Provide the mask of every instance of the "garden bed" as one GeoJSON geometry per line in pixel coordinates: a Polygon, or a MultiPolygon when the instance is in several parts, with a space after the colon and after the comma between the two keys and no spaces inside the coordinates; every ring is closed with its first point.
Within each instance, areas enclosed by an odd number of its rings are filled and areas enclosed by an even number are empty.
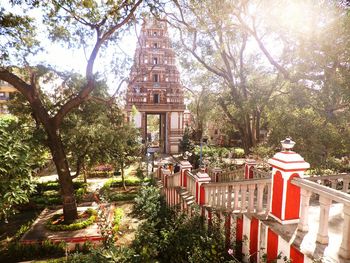
{"type": "Polygon", "coordinates": [[[84,211],[80,211],[78,214],[78,219],[76,219],[73,223],[69,224],[65,224],[63,215],[64,214],[60,213],[54,215],[48,220],[45,227],[52,231],[71,231],[83,229],[91,225],[96,221],[97,215],[97,211],[93,209],[90,208],[88,209],[84,211]]]}

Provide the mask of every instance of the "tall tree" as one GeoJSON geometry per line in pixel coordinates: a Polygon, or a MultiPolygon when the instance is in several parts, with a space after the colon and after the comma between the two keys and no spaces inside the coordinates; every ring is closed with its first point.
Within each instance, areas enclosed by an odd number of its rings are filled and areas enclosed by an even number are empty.
{"type": "Polygon", "coordinates": [[[118,35],[134,18],[137,11],[143,0],[121,1],[110,1],[102,2],[90,0],[86,1],[68,1],[54,0],[43,3],[40,7],[38,1],[27,1],[32,6],[44,13],[44,24],[49,32],[51,40],[63,40],[69,46],[91,47],[90,51],[87,51],[87,62],[85,74],[86,81],[81,86],[78,92],[51,108],[46,108],[42,94],[40,78],[43,76],[41,68],[30,66],[29,61],[31,56],[37,56],[40,49],[40,39],[36,38],[34,19],[24,15],[24,3],[20,1],[23,14],[17,15],[12,13],[10,7],[6,10],[1,8],[0,15],[1,58],[0,79],[6,81],[15,87],[26,99],[29,103],[34,117],[46,132],[48,145],[58,173],[62,196],[64,217],[66,222],[72,222],[77,216],[77,209],[69,166],[60,131],[65,116],[75,108],[88,99],[95,86],[94,63],[101,49],[111,40],[116,40],[118,35]],[[19,67],[21,71],[14,71],[19,67]]]}
{"type": "Polygon", "coordinates": [[[176,1],[178,13],[168,14],[169,23],[179,30],[180,41],[184,49],[211,74],[218,78],[218,83],[221,87],[219,94],[218,103],[229,121],[240,133],[245,151],[249,153],[251,147],[259,141],[260,125],[264,110],[269,100],[274,93],[283,88],[283,83],[278,72],[271,67],[264,67],[259,51],[251,45],[253,39],[248,33],[246,28],[240,21],[240,16],[248,12],[239,6],[244,2],[220,1],[184,1],[176,1]]]}

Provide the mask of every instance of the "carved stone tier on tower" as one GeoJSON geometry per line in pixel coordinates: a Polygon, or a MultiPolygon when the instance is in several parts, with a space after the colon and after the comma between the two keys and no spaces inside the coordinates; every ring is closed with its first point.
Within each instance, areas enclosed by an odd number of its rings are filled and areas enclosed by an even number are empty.
{"type": "Polygon", "coordinates": [[[182,137],[184,128],[183,119],[183,115],[185,108],[184,101],[183,88],[180,83],[179,76],[179,72],[175,64],[175,54],[171,47],[166,22],[158,20],[154,18],[149,17],[144,19],[134,58],[134,63],[131,69],[129,83],[126,96],[126,109],[130,121],[132,118],[135,123],[136,127],[140,128],[144,139],[147,139],[147,114],[159,114],[160,118],[160,134],[162,143],[159,148],[159,152],[174,153],[179,151],[178,145],[179,141],[182,137]],[[131,117],[131,112],[134,105],[139,112],[135,116],[131,117]]]}

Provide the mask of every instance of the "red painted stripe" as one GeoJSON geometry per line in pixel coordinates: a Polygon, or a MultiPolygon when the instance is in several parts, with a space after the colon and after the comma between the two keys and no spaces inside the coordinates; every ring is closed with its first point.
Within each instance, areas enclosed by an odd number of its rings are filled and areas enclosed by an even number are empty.
{"type": "Polygon", "coordinates": [[[200,205],[205,205],[206,200],[205,199],[205,190],[204,185],[203,183],[200,187],[200,205]]]}
{"type": "MultiPolygon", "coordinates": [[[[267,245],[267,262],[275,262],[276,258],[277,260],[278,252],[278,235],[276,234],[269,228],[268,230],[267,245]]],[[[294,263],[294,261],[292,262],[294,263]]]]}
{"type": "Polygon", "coordinates": [[[287,172],[293,172],[304,171],[308,168],[293,169],[285,169],[275,165],[272,165],[273,167],[282,171],[287,172]]]}
{"type": "Polygon", "coordinates": [[[302,253],[297,249],[293,246],[291,244],[290,251],[290,258],[293,263],[304,263],[304,254],[302,253]]]}
{"type": "Polygon", "coordinates": [[[249,246],[250,252],[250,262],[253,263],[257,262],[258,243],[259,222],[259,220],[253,217],[251,221],[250,232],[250,242],[249,246]]]}
{"type": "Polygon", "coordinates": [[[304,159],[303,161],[285,161],[272,157],[274,158],[270,158],[279,162],[286,163],[305,163],[304,159]]]}
{"type": "Polygon", "coordinates": [[[231,235],[231,214],[226,214],[225,217],[225,242],[226,248],[230,247],[231,235]]]}
{"type": "Polygon", "coordinates": [[[254,177],[254,173],[253,170],[254,166],[251,166],[249,169],[249,177],[248,175],[249,179],[252,179],[254,177]]]}
{"type": "Polygon", "coordinates": [[[293,151],[281,151],[281,153],[286,154],[295,154],[295,152],[293,151]]]}
{"type": "Polygon", "coordinates": [[[236,241],[243,241],[243,216],[237,216],[236,225],[236,241]]]}
{"type": "Polygon", "coordinates": [[[284,182],[282,175],[279,171],[277,171],[274,176],[273,184],[272,201],[272,209],[271,213],[280,219],[281,219],[282,208],[283,186],[283,180],[284,182]]]}
{"type": "Polygon", "coordinates": [[[299,174],[293,174],[289,179],[287,183],[286,203],[285,210],[285,220],[299,219],[300,203],[300,188],[297,186],[292,184],[291,181],[295,178],[299,178],[299,174]]]}

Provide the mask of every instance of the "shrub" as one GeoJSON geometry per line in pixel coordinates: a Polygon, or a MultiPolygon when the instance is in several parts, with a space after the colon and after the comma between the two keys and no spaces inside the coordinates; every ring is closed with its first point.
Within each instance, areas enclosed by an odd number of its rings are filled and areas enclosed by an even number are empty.
{"type": "Polygon", "coordinates": [[[82,229],[87,227],[93,224],[96,220],[97,216],[97,212],[94,210],[89,208],[84,212],[87,212],[89,217],[88,218],[84,220],[78,219],[74,222],[68,225],[64,224],[54,224],[55,220],[56,221],[64,215],[61,214],[56,214],[49,219],[46,224],[46,226],[49,230],[56,231],[72,231],[82,229]]]}
{"type": "Polygon", "coordinates": [[[139,191],[135,199],[134,212],[139,217],[145,219],[156,219],[161,208],[161,197],[160,192],[158,187],[151,185],[149,186],[143,186],[139,191]]]}
{"type": "Polygon", "coordinates": [[[65,255],[66,247],[66,243],[63,242],[59,243],[54,243],[48,240],[38,244],[23,244],[16,242],[10,243],[8,249],[6,257],[9,259],[17,262],[18,261],[28,260],[49,257],[61,257],[65,255]]]}
{"type": "Polygon", "coordinates": [[[113,228],[113,232],[116,233],[119,229],[120,224],[122,219],[124,215],[123,209],[119,208],[118,208],[114,210],[113,228]]]}
{"type": "Polygon", "coordinates": [[[132,192],[130,193],[111,193],[107,195],[107,198],[109,202],[126,201],[131,201],[135,199],[137,195],[137,194],[132,192]]]}
{"type": "Polygon", "coordinates": [[[144,172],[140,166],[139,166],[136,171],[136,177],[142,180],[143,180],[145,176],[144,177],[144,172]]]}
{"type": "Polygon", "coordinates": [[[244,149],[240,148],[233,148],[233,152],[234,156],[232,157],[237,158],[244,158],[245,156],[245,154],[244,149]]]}
{"type": "Polygon", "coordinates": [[[74,253],[70,255],[68,257],[66,262],[71,263],[92,263],[101,262],[99,263],[108,262],[113,262],[124,263],[135,262],[136,256],[135,258],[135,253],[132,249],[128,248],[120,247],[115,247],[113,246],[107,249],[103,248],[92,249],[88,255],[85,255],[81,253],[74,253]]]}
{"type": "MultiPolygon", "coordinates": [[[[36,187],[36,194],[32,195],[30,198],[30,200],[40,207],[58,205],[62,204],[62,201],[61,196],[59,191],[60,187],[58,182],[56,181],[50,181],[48,182],[38,183],[36,187]]],[[[87,184],[81,181],[74,181],[73,184],[75,191],[76,200],[79,202],[80,201],[87,190],[87,184]]]]}
{"type": "Polygon", "coordinates": [[[224,247],[224,237],[220,230],[220,226],[221,222],[213,222],[212,226],[209,230],[204,223],[203,219],[197,211],[190,219],[187,215],[179,213],[175,210],[170,209],[166,206],[163,196],[160,195],[159,189],[153,186],[149,186],[140,188],[139,196],[136,198],[135,211],[139,216],[145,220],[140,226],[137,232],[132,246],[139,257],[139,262],[225,262],[228,255],[224,247]]]}
{"type": "Polygon", "coordinates": [[[20,227],[15,234],[13,239],[14,241],[18,241],[30,228],[34,221],[34,219],[30,221],[20,226],[20,227]]]}
{"type": "Polygon", "coordinates": [[[266,160],[266,159],[270,158],[274,155],[275,151],[275,149],[274,148],[269,146],[265,144],[259,144],[251,149],[253,154],[255,158],[260,159],[266,160]]]}

